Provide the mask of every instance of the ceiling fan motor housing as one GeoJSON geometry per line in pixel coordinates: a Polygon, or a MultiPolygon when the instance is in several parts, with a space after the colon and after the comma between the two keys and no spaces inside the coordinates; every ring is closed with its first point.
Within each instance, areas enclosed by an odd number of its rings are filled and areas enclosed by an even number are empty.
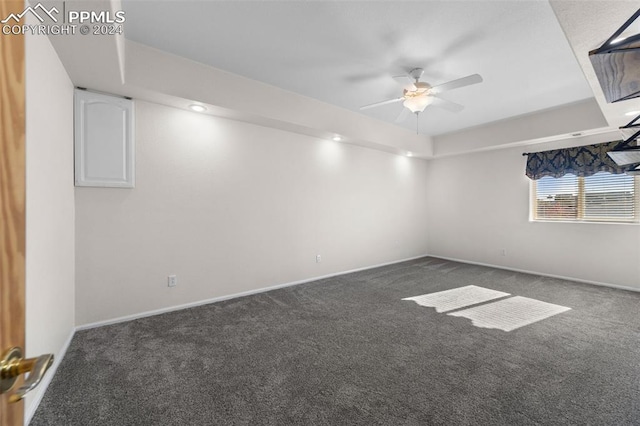
{"type": "Polygon", "coordinates": [[[421,78],[424,72],[424,69],[422,68],[413,68],[409,73],[409,75],[417,81],[418,80],[421,78]]]}
{"type": "Polygon", "coordinates": [[[428,94],[429,90],[433,87],[432,86],[425,82],[417,82],[413,85],[415,86],[412,90],[406,89],[404,91],[404,96],[407,97],[414,97],[423,95],[428,94]]]}

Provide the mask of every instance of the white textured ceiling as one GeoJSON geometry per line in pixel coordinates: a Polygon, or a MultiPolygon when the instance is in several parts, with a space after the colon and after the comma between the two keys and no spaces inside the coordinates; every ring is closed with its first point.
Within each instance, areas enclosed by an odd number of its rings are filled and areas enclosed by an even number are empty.
{"type": "MultiPolygon", "coordinates": [[[[424,80],[434,85],[475,73],[483,75],[484,83],[448,92],[442,96],[467,107],[460,114],[430,107],[420,117],[420,133],[436,135],[590,98],[593,94],[547,1],[193,1],[150,1],[125,0],[122,7],[126,12],[125,35],[129,39],[234,73],[354,111],[362,105],[401,95],[402,87],[390,77],[420,66],[425,69],[424,80]]],[[[377,119],[393,122],[402,108],[399,103],[361,112],[377,119]]],[[[401,124],[415,130],[415,116],[401,124]]],[[[250,93],[239,92],[237,96],[250,97],[250,93]]],[[[203,80],[202,85],[217,83],[203,80]]]]}

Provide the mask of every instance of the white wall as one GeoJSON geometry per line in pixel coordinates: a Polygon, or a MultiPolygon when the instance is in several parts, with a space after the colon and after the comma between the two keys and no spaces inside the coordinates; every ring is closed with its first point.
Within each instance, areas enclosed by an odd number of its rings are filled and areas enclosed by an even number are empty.
{"type": "MultiPolygon", "coordinates": [[[[524,141],[530,141],[556,137],[560,135],[568,135],[577,132],[590,131],[607,128],[607,123],[597,103],[593,97],[585,100],[539,111],[457,131],[447,134],[436,136],[433,141],[433,152],[436,157],[460,154],[485,150],[502,149],[515,144],[522,145],[524,141]]],[[[576,139],[571,139],[574,143],[576,139]]]]}
{"type": "MultiPolygon", "coordinates": [[[[572,144],[561,143],[527,146],[448,157],[430,160],[428,170],[428,208],[429,252],[433,255],[597,282],[640,289],[640,226],[624,224],[565,223],[529,222],[529,179],[524,175],[526,160],[522,152],[539,151],[572,144]],[[507,249],[507,256],[501,256],[501,248],[507,249]]],[[[573,145],[588,144],[575,140],[573,145]]]]}
{"type": "Polygon", "coordinates": [[[396,155],[144,102],[136,101],[136,189],[76,188],[76,228],[77,324],[81,325],[124,316],[426,254],[427,250],[426,209],[426,161],[396,155]],[[179,282],[176,288],[167,288],[168,274],[177,274],[179,282]],[[316,254],[322,254],[322,263],[315,263],[316,254]]]}
{"type": "MultiPolygon", "coordinates": [[[[52,352],[59,359],[74,329],[74,290],[75,286],[74,247],[73,125],[73,86],[47,37],[26,35],[26,264],[26,355],[30,357],[52,352]]],[[[25,408],[27,421],[35,408],[46,387],[41,385],[27,397],[25,408]]]]}

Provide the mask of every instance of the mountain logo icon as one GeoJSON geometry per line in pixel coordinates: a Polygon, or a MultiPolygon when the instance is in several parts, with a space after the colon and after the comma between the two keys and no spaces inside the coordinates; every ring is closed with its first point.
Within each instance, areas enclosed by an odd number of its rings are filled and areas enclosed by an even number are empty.
{"type": "Polygon", "coordinates": [[[48,16],[52,21],[57,23],[57,18],[53,15],[59,13],[58,9],[55,7],[48,9],[39,3],[34,7],[28,6],[24,11],[18,14],[11,13],[8,17],[0,21],[0,23],[5,24],[12,20],[13,20],[17,23],[28,13],[33,14],[41,23],[45,21],[44,15],[48,16]]]}

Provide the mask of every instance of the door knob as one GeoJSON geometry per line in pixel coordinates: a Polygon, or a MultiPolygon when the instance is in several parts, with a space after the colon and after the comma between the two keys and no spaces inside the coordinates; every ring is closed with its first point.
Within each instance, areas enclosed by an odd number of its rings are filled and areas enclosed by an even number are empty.
{"type": "Polygon", "coordinates": [[[23,359],[22,349],[18,347],[13,347],[6,351],[0,360],[0,394],[7,392],[13,387],[19,375],[29,372],[29,374],[23,385],[16,390],[16,392],[9,397],[9,402],[17,402],[24,398],[24,396],[38,385],[46,372],[52,364],[54,358],[52,354],[46,354],[35,358],[23,359]]]}

